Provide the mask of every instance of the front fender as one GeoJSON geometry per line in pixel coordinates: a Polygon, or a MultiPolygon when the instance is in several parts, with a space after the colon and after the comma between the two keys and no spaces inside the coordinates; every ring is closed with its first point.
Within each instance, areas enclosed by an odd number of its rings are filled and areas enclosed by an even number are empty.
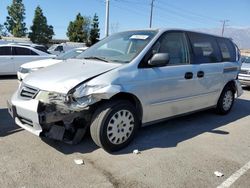
{"type": "Polygon", "coordinates": [[[118,93],[122,92],[122,87],[118,85],[109,85],[107,86],[106,86],[100,89],[95,91],[92,93],[91,94],[94,98],[101,99],[109,99],[118,93]]]}

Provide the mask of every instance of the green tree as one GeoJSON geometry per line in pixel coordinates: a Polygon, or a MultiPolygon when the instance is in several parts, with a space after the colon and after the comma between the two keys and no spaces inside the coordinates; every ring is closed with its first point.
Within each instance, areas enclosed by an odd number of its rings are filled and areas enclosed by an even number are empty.
{"type": "Polygon", "coordinates": [[[95,14],[92,21],[90,33],[89,40],[89,45],[92,45],[99,41],[100,34],[99,31],[100,33],[99,24],[99,19],[97,15],[95,14]]]}
{"type": "Polygon", "coordinates": [[[35,11],[35,13],[33,21],[33,25],[30,27],[31,31],[29,34],[29,37],[32,42],[40,44],[47,44],[52,38],[54,34],[53,27],[53,26],[47,24],[47,20],[45,16],[43,14],[42,9],[38,6],[35,11]]]}
{"type": "Polygon", "coordinates": [[[6,30],[4,26],[5,25],[0,24],[0,39],[2,35],[3,36],[7,36],[8,35],[6,30]]]}
{"type": "Polygon", "coordinates": [[[75,20],[74,21],[70,21],[69,25],[67,29],[67,33],[66,33],[70,41],[75,42],[87,42],[89,34],[90,26],[90,19],[87,17],[83,16],[79,13],[78,13],[75,20]]]}
{"type": "Polygon", "coordinates": [[[4,24],[9,33],[16,37],[22,37],[26,35],[27,27],[26,29],[26,24],[24,23],[25,15],[25,8],[23,2],[22,4],[22,0],[13,0],[11,5],[9,6],[7,6],[8,14],[9,16],[6,17],[6,21],[4,24]]]}

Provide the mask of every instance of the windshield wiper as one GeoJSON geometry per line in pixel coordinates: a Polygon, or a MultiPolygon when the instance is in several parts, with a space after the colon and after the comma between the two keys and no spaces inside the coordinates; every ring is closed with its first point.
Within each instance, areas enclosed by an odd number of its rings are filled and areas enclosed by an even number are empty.
{"type": "Polygon", "coordinates": [[[103,57],[90,56],[88,57],[84,57],[84,59],[93,59],[102,61],[106,62],[110,62],[108,60],[103,57]]]}
{"type": "Polygon", "coordinates": [[[128,61],[116,60],[111,59],[110,61],[113,62],[122,63],[122,64],[130,62],[128,61]]]}

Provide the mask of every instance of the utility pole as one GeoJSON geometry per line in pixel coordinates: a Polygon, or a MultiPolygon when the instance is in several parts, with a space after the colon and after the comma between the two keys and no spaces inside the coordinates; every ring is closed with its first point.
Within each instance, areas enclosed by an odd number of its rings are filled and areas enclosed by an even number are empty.
{"type": "Polygon", "coordinates": [[[109,34],[109,6],[110,0],[106,0],[106,12],[105,27],[105,36],[106,38],[109,34]]]}
{"type": "Polygon", "coordinates": [[[224,20],[220,21],[222,22],[222,34],[221,32],[222,36],[224,35],[225,27],[227,26],[226,23],[227,22],[229,22],[229,20],[224,20]]]}
{"type": "Polygon", "coordinates": [[[156,0],[151,0],[151,8],[150,21],[149,27],[151,28],[152,26],[152,21],[153,13],[154,1],[156,0]]]}

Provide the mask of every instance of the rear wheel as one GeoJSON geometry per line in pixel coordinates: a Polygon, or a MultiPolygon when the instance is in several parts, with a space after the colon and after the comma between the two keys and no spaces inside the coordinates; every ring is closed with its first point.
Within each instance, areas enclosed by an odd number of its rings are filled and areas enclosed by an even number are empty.
{"type": "Polygon", "coordinates": [[[223,115],[229,113],[233,105],[234,101],[234,95],[235,93],[233,88],[229,86],[226,86],[223,90],[219,99],[219,100],[217,104],[216,111],[218,114],[222,114],[223,115]]]}
{"type": "Polygon", "coordinates": [[[92,123],[90,127],[91,136],[94,142],[105,150],[109,152],[116,151],[124,147],[130,143],[135,135],[138,129],[139,125],[139,120],[134,106],[128,101],[119,100],[121,101],[112,101],[105,103],[97,109],[93,116],[92,123]]]}

